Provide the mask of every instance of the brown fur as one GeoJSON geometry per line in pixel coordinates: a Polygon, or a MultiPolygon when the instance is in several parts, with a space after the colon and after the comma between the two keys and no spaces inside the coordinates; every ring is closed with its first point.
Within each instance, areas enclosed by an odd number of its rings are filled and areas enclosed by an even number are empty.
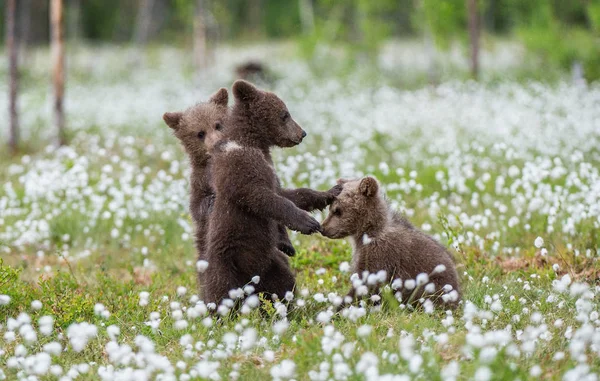
{"type": "MultiPolygon", "coordinates": [[[[270,148],[274,146],[283,147],[291,147],[300,143],[307,134],[291,117],[284,102],[273,93],[262,91],[245,81],[236,81],[233,86],[233,93],[237,100],[231,112],[231,124],[242,128],[233,127],[226,132],[228,138],[237,142],[243,146],[251,146],[260,149],[271,167],[273,167],[273,163],[270,148]],[[286,126],[280,130],[276,130],[268,126],[286,126]]],[[[325,192],[317,191],[308,188],[288,189],[282,189],[277,177],[277,187],[279,194],[289,199],[299,208],[306,211],[321,210],[331,203],[342,189],[337,186],[325,192]]],[[[295,251],[290,241],[284,225],[278,225],[278,248],[290,256],[294,255],[295,251]]]]}
{"type": "Polygon", "coordinates": [[[291,117],[284,103],[274,94],[261,91],[245,81],[236,81],[232,87],[236,101],[228,121],[227,140],[219,143],[212,152],[213,163],[212,176],[216,196],[213,212],[210,216],[208,249],[209,265],[203,297],[205,302],[221,303],[231,289],[242,287],[256,274],[262,279],[255,287],[256,292],[283,297],[285,293],[294,289],[295,280],[286,257],[276,246],[281,232],[278,226],[282,225],[305,234],[311,234],[321,229],[319,223],[306,212],[297,207],[293,202],[280,195],[281,189],[273,167],[269,149],[273,146],[290,147],[300,143],[306,134],[291,117]]]}
{"type": "MultiPolygon", "coordinates": [[[[414,279],[421,273],[429,274],[429,281],[435,284],[435,292],[431,295],[425,295],[422,287],[417,291],[410,291],[402,287],[402,297],[405,302],[414,301],[422,297],[430,297],[435,304],[442,304],[442,288],[448,284],[460,295],[458,278],[452,256],[446,249],[432,238],[417,229],[401,216],[391,211],[389,205],[379,193],[379,185],[373,177],[367,177],[359,180],[342,180],[343,190],[330,207],[330,212],[322,226],[322,235],[331,238],[352,237],[354,245],[353,262],[353,271],[360,275],[365,271],[376,273],[381,270],[385,270],[389,281],[399,278],[403,280],[414,279]],[[435,267],[441,264],[447,268],[442,273],[432,274],[435,267]]],[[[446,304],[451,307],[456,306],[457,300],[446,304]]],[[[350,290],[349,296],[354,297],[355,289],[350,290]]]]}
{"type": "MultiPolygon", "coordinates": [[[[173,129],[174,135],[178,138],[188,155],[191,167],[190,184],[190,199],[189,208],[195,227],[195,243],[198,260],[205,259],[205,249],[208,225],[208,216],[211,210],[214,199],[214,193],[210,184],[210,156],[208,152],[222,137],[225,129],[224,125],[228,112],[228,89],[222,88],[205,103],[200,103],[182,112],[168,112],[164,114],[163,118],[167,125],[173,129]]],[[[202,274],[198,274],[199,285],[202,284],[202,274]]]]}

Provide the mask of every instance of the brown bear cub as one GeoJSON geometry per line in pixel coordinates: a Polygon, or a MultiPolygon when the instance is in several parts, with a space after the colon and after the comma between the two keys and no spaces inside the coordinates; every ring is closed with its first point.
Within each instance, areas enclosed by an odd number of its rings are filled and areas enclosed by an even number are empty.
{"type": "MultiPolygon", "coordinates": [[[[236,102],[231,111],[227,124],[227,139],[218,143],[212,150],[212,181],[216,196],[212,213],[209,218],[209,233],[207,250],[208,262],[203,298],[206,303],[220,304],[224,299],[242,297],[240,290],[257,275],[261,280],[253,285],[255,293],[263,293],[268,296],[282,298],[295,287],[295,279],[285,255],[276,248],[280,224],[304,234],[311,234],[320,231],[320,224],[305,211],[283,196],[273,167],[269,149],[274,146],[289,147],[299,144],[307,134],[291,117],[284,102],[274,94],[261,91],[245,81],[236,81],[233,86],[233,92],[236,102]]],[[[304,207],[325,206],[333,197],[326,192],[294,190],[289,195],[304,207]]]]}
{"type": "MultiPolygon", "coordinates": [[[[272,93],[260,90],[247,81],[239,80],[233,84],[233,91],[236,102],[231,112],[230,127],[225,137],[245,147],[255,147],[263,153],[270,166],[273,167],[273,163],[270,148],[275,147],[292,147],[301,143],[306,134],[292,118],[283,101],[272,93]],[[295,131],[298,135],[291,138],[285,135],[291,132],[275,130],[272,126],[285,126],[289,129],[295,131]]],[[[336,185],[326,192],[313,190],[308,188],[282,189],[277,177],[278,192],[284,197],[290,200],[299,208],[306,211],[322,210],[328,206],[341,191],[341,185],[336,185]]]]}
{"type": "MultiPolygon", "coordinates": [[[[208,218],[214,199],[214,193],[210,184],[210,156],[208,152],[216,143],[223,138],[224,123],[228,114],[228,94],[227,89],[221,88],[206,102],[195,105],[182,112],[168,112],[163,115],[163,119],[173,131],[174,135],[178,138],[188,155],[191,167],[190,182],[190,199],[189,208],[195,227],[195,244],[199,260],[205,260],[205,249],[208,224],[208,218]]],[[[202,284],[201,274],[198,273],[199,284],[202,284]]]]}
{"type": "Polygon", "coordinates": [[[457,305],[460,295],[458,277],[452,255],[440,244],[431,237],[420,231],[400,215],[392,211],[384,198],[380,193],[378,183],[372,176],[357,180],[339,180],[343,187],[342,192],[330,206],[330,211],[322,226],[322,235],[331,238],[342,238],[351,236],[354,244],[353,261],[353,272],[364,279],[354,278],[353,287],[346,298],[346,304],[356,297],[366,296],[370,289],[378,290],[377,283],[392,283],[392,288],[403,303],[412,304],[420,299],[425,302],[424,306],[442,305],[453,308],[457,305]]]}

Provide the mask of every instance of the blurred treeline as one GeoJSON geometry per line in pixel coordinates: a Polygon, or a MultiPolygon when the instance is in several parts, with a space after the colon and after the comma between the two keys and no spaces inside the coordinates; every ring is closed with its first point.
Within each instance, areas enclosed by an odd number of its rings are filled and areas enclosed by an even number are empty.
{"type": "MultiPolygon", "coordinates": [[[[144,43],[149,42],[179,44],[191,41],[199,2],[204,13],[203,18],[208,40],[229,42],[268,39],[299,39],[304,52],[310,55],[317,44],[326,43],[344,44],[360,51],[372,51],[388,38],[429,36],[439,49],[445,49],[453,42],[466,43],[469,37],[469,1],[475,3],[481,36],[504,36],[520,40],[529,50],[550,63],[569,70],[574,63],[580,64],[589,78],[600,78],[600,0],[64,0],[67,40],[94,42],[144,43]]],[[[45,44],[49,41],[48,0],[17,0],[18,35],[22,46],[45,44]]],[[[5,12],[5,7],[1,7],[0,12],[5,12]]]]}

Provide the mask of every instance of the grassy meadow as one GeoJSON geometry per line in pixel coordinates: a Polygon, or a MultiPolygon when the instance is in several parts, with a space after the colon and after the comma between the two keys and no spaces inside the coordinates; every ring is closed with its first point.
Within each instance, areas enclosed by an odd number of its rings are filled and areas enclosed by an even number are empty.
{"type": "MultiPolygon", "coordinates": [[[[466,63],[448,58],[442,70],[442,82],[434,87],[421,82],[428,76],[418,44],[391,44],[374,63],[350,70],[337,60],[335,50],[309,64],[296,58],[292,45],[229,47],[218,50],[216,68],[196,76],[181,50],[156,47],[142,54],[126,47],[81,47],[69,53],[66,104],[71,145],[59,148],[54,145],[46,51],[31,51],[24,73],[20,103],[23,143],[19,157],[0,152],[0,380],[195,380],[199,379],[352,380],[597,380],[600,369],[600,171],[600,87],[555,79],[543,82],[519,79],[530,69],[520,50],[508,44],[496,60],[493,51],[486,51],[483,60],[487,75],[481,82],[465,81],[466,63]],[[234,66],[248,58],[270,56],[274,82],[258,84],[279,94],[308,136],[297,148],[273,151],[277,172],[286,187],[330,188],[339,177],[376,176],[391,204],[417,226],[453,249],[464,295],[457,311],[412,311],[386,294],[380,307],[365,303],[335,313],[337,302],[350,289],[351,242],[291,233],[298,254],[291,260],[299,286],[289,306],[271,302],[238,315],[214,318],[197,295],[193,225],[187,210],[189,173],[185,154],[161,119],[163,112],[183,109],[232,84],[234,66]]],[[[8,104],[5,92],[1,93],[0,104],[8,104]]],[[[327,211],[314,214],[323,221],[327,211]]],[[[6,88],[6,74],[0,80],[6,88]]]]}

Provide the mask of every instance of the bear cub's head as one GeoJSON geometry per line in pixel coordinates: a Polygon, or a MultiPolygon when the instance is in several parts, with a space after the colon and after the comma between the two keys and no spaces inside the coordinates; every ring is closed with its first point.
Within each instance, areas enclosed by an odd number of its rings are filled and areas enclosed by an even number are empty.
{"type": "Polygon", "coordinates": [[[378,217],[371,214],[381,214],[381,204],[385,202],[379,195],[379,185],[376,179],[372,177],[363,177],[365,178],[354,180],[338,180],[338,184],[343,186],[342,191],[330,205],[328,215],[322,224],[322,234],[329,238],[339,239],[355,235],[363,234],[371,222],[372,217],[378,217]]]}
{"type": "MultiPolygon", "coordinates": [[[[261,141],[260,145],[284,147],[292,147],[301,143],[306,133],[294,120],[291,116],[284,102],[273,93],[260,90],[250,83],[243,80],[238,80],[233,84],[232,91],[236,101],[233,112],[240,113],[251,120],[249,128],[255,129],[257,131],[252,131],[256,137],[260,136],[261,141]]],[[[239,134],[245,134],[241,130],[239,134]]]]}
{"type": "Polygon", "coordinates": [[[208,102],[200,103],[187,109],[182,112],[168,112],[163,115],[163,119],[177,137],[192,160],[203,160],[208,158],[208,152],[218,141],[222,139],[226,128],[225,123],[228,113],[228,94],[227,89],[222,88],[212,95],[208,102]]]}

